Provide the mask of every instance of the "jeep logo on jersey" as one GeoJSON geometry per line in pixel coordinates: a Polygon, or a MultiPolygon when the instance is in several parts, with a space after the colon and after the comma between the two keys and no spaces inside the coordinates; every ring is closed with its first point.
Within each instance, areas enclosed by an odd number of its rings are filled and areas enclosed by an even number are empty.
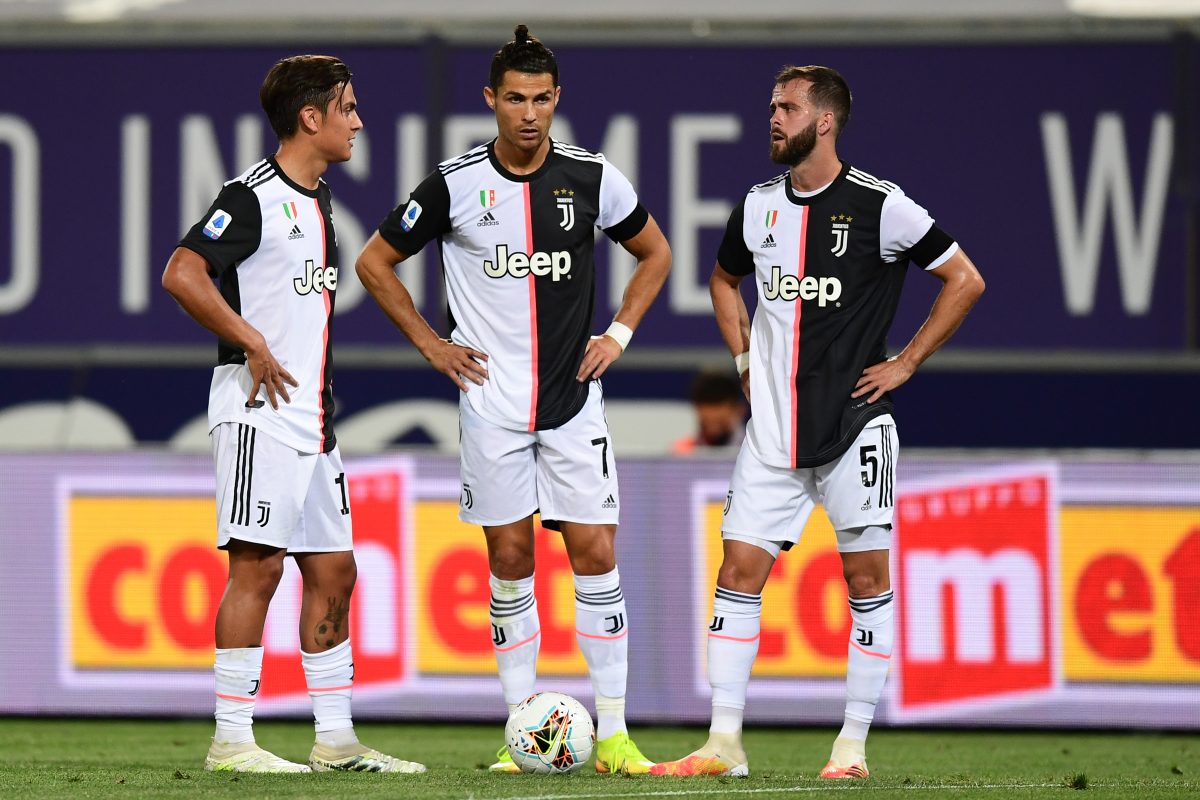
{"type": "Polygon", "coordinates": [[[566,251],[556,251],[549,253],[541,251],[536,251],[530,255],[519,252],[510,253],[507,245],[497,245],[495,262],[486,259],[482,264],[486,276],[493,278],[503,278],[506,274],[516,278],[523,278],[531,273],[536,276],[551,276],[553,281],[557,282],[565,275],[569,281],[572,263],[570,253],[566,251]]]}
{"type": "Polygon", "coordinates": [[[783,275],[781,266],[773,266],[770,281],[763,284],[764,298],[768,300],[780,299],[786,301],[817,299],[819,307],[824,307],[833,301],[835,306],[840,307],[840,302],[835,302],[840,298],[842,290],[841,281],[835,277],[826,277],[806,276],[801,279],[794,275],[783,275]]]}
{"type": "Polygon", "coordinates": [[[556,203],[562,217],[559,223],[562,228],[568,231],[572,229],[574,224],[575,218],[573,203],[574,190],[565,189],[557,189],[553,192],[556,198],[556,203]]]}
{"type": "Polygon", "coordinates": [[[313,292],[320,293],[326,288],[334,292],[337,287],[337,267],[316,268],[314,260],[308,259],[305,263],[305,274],[301,277],[294,278],[293,282],[297,294],[302,296],[313,292]]]}
{"type": "Polygon", "coordinates": [[[849,225],[852,221],[853,217],[842,214],[831,216],[831,231],[835,238],[835,242],[831,250],[834,256],[839,257],[845,254],[848,246],[848,241],[849,225]]]}

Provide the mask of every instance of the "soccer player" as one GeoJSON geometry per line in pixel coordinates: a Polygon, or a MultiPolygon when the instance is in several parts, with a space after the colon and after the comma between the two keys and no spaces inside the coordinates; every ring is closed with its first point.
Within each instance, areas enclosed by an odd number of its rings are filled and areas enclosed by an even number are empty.
{"type": "Polygon", "coordinates": [[[218,359],[209,394],[210,435],[216,467],[218,546],[228,553],[229,577],[215,620],[216,729],[204,769],[272,773],[321,771],[424,772],[423,765],[394,758],[359,744],[351,721],[351,688],[354,670],[347,619],[356,573],[346,479],[333,430],[331,324],[339,265],[329,189],[321,179],[329,164],[349,160],[354,137],[362,125],[348,67],[331,56],[305,55],[282,59],[268,73],[260,89],[260,100],[280,144],[277,152],[225,184],[206,216],[185,235],[166,266],[162,285],[196,321],[218,335],[218,359]],[[307,765],[289,762],[256,746],[252,728],[253,705],[260,688],[265,616],[290,554],[304,577],[299,631],[302,663],[315,714],[316,740],[307,765]]]}
{"type": "Polygon", "coordinates": [[[851,94],[843,77],[829,67],[789,67],[777,76],[770,102],[771,159],[789,170],[752,188],[731,214],[710,283],[717,324],[734,357],[753,413],[734,468],[722,528],[724,559],[718,575],[708,641],[708,675],[713,691],[710,736],[703,748],[680,760],[656,765],[653,775],[748,775],[741,734],[747,687],[759,642],[762,591],[776,557],[796,542],[816,502],[822,503],[835,530],[848,590],[852,626],[848,645],[847,698],[844,723],[821,778],[866,778],[865,740],[886,677],[893,644],[893,594],[888,574],[898,442],[890,392],[907,381],[920,364],[950,337],[985,288],[979,273],[954,240],[896,186],[840,161],[835,145],[850,116],[851,94]],[[910,263],[944,283],[925,322],[900,354],[888,359],[884,344],[910,263]],[[759,296],[753,324],[737,287],[753,274],[759,296]]]}
{"type": "MultiPolygon", "coordinates": [[[[597,715],[597,771],[645,774],[651,764],[628,736],[624,715],[629,622],[613,551],[619,510],[617,472],[598,379],[620,355],[667,277],[671,251],[656,223],[641,204],[628,180],[601,155],[553,139],[548,136],[560,95],[556,57],[522,25],[493,58],[483,100],[495,111],[498,133],[495,140],[442,163],[382,222],[355,264],[363,284],[419,352],[460,388],[462,520],[484,526],[491,575],[490,621],[501,686],[509,711],[534,691],[540,627],[534,591],[534,512],[548,528],[559,524],[574,573],[577,637],[593,682],[597,715]],[[438,239],[451,315],[450,339],[441,339],[419,314],[393,266],[438,239]],[[589,337],[594,305],[594,230],[597,226],[638,260],[615,319],[603,336],[589,337]]],[[[492,771],[518,771],[503,747],[492,771]]]]}

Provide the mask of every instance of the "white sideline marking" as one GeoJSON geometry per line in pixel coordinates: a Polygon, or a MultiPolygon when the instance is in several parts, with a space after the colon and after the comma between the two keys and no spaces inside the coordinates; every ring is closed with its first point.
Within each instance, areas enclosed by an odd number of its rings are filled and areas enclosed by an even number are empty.
{"type": "MultiPolygon", "coordinates": [[[[498,797],[494,800],[592,800],[603,798],[662,797],[684,796],[754,794],[775,794],[842,791],[853,791],[848,785],[843,785],[737,789],[724,787],[718,789],[672,790],[641,792],[544,795],[498,797]]],[[[1043,784],[1000,784],[988,785],[968,784],[953,786],[918,786],[882,787],[862,786],[858,791],[877,788],[881,790],[949,791],[1002,789],[1065,788],[1065,784],[1057,783],[1043,784]]]]}

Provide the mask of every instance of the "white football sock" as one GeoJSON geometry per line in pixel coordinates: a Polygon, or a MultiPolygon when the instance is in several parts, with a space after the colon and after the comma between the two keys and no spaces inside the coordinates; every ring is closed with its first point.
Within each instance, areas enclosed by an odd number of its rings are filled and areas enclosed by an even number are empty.
{"type": "Polygon", "coordinates": [[[263,653],[263,647],[216,649],[214,669],[215,681],[215,711],[216,727],[214,739],[219,742],[233,744],[254,742],[252,723],[255,700],[260,687],[263,653]]]}
{"type": "Polygon", "coordinates": [[[351,701],[354,666],[350,640],[320,653],[300,652],[309,694],[313,704],[317,742],[333,746],[342,746],[355,743],[357,739],[353,732],[351,713],[351,701]]]}
{"type": "Polygon", "coordinates": [[[627,731],[624,714],[628,667],[628,630],[626,606],[620,584],[618,569],[614,567],[609,573],[594,576],[574,575],[576,602],[576,631],[578,643],[587,663],[596,699],[597,719],[596,737],[600,741],[618,732],[627,731]]]}
{"type": "Polygon", "coordinates": [[[875,597],[849,599],[852,621],[851,635],[848,648],[847,695],[844,726],[838,737],[861,741],[865,739],[886,680],[894,639],[894,594],[890,590],[875,597]]]}
{"type": "Polygon", "coordinates": [[[709,732],[724,734],[740,734],[748,684],[752,667],[758,651],[761,622],[761,594],[749,594],[737,592],[717,586],[715,594],[713,619],[708,629],[708,674],[712,690],[713,719],[709,732]]]}
{"type": "Polygon", "coordinates": [[[491,595],[489,608],[493,643],[504,700],[510,710],[534,692],[536,680],[536,665],[540,644],[540,623],[534,591],[534,576],[514,581],[504,581],[492,575],[490,579],[491,595]]]}

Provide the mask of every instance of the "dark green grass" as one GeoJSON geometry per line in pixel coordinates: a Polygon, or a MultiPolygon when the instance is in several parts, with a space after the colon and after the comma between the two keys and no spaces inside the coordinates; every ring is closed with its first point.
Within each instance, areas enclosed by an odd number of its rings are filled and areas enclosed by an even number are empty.
{"type": "MultiPolygon", "coordinates": [[[[199,721],[32,720],[0,718],[0,798],[279,798],[364,799],[487,798],[684,796],[760,799],[825,796],[852,791],[868,798],[1088,798],[1200,798],[1200,736],[1167,734],[982,732],[879,730],[872,734],[868,759],[873,776],[868,781],[828,782],[814,777],[826,760],[834,730],[757,729],[745,734],[752,773],[748,779],[653,779],[598,775],[589,767],[579,774],[558,777],[492,776],[484,769],[502,738],[499,726],[362,724],[357,727],[362,741],[398,756],[425,762],[431,771],[419,776],[344,774],[266,776],[205,773],[201,767],[212,724],[199,721]]],[[[705,732],[699,729],[639,728],[632,732],[650,758],[678,758],[703,743],[705,732]]],[[[312,741],[312,726],[300,723],[260,723],[256,725],[258,743],[288,758],[305,761],[312,741]]]]}

